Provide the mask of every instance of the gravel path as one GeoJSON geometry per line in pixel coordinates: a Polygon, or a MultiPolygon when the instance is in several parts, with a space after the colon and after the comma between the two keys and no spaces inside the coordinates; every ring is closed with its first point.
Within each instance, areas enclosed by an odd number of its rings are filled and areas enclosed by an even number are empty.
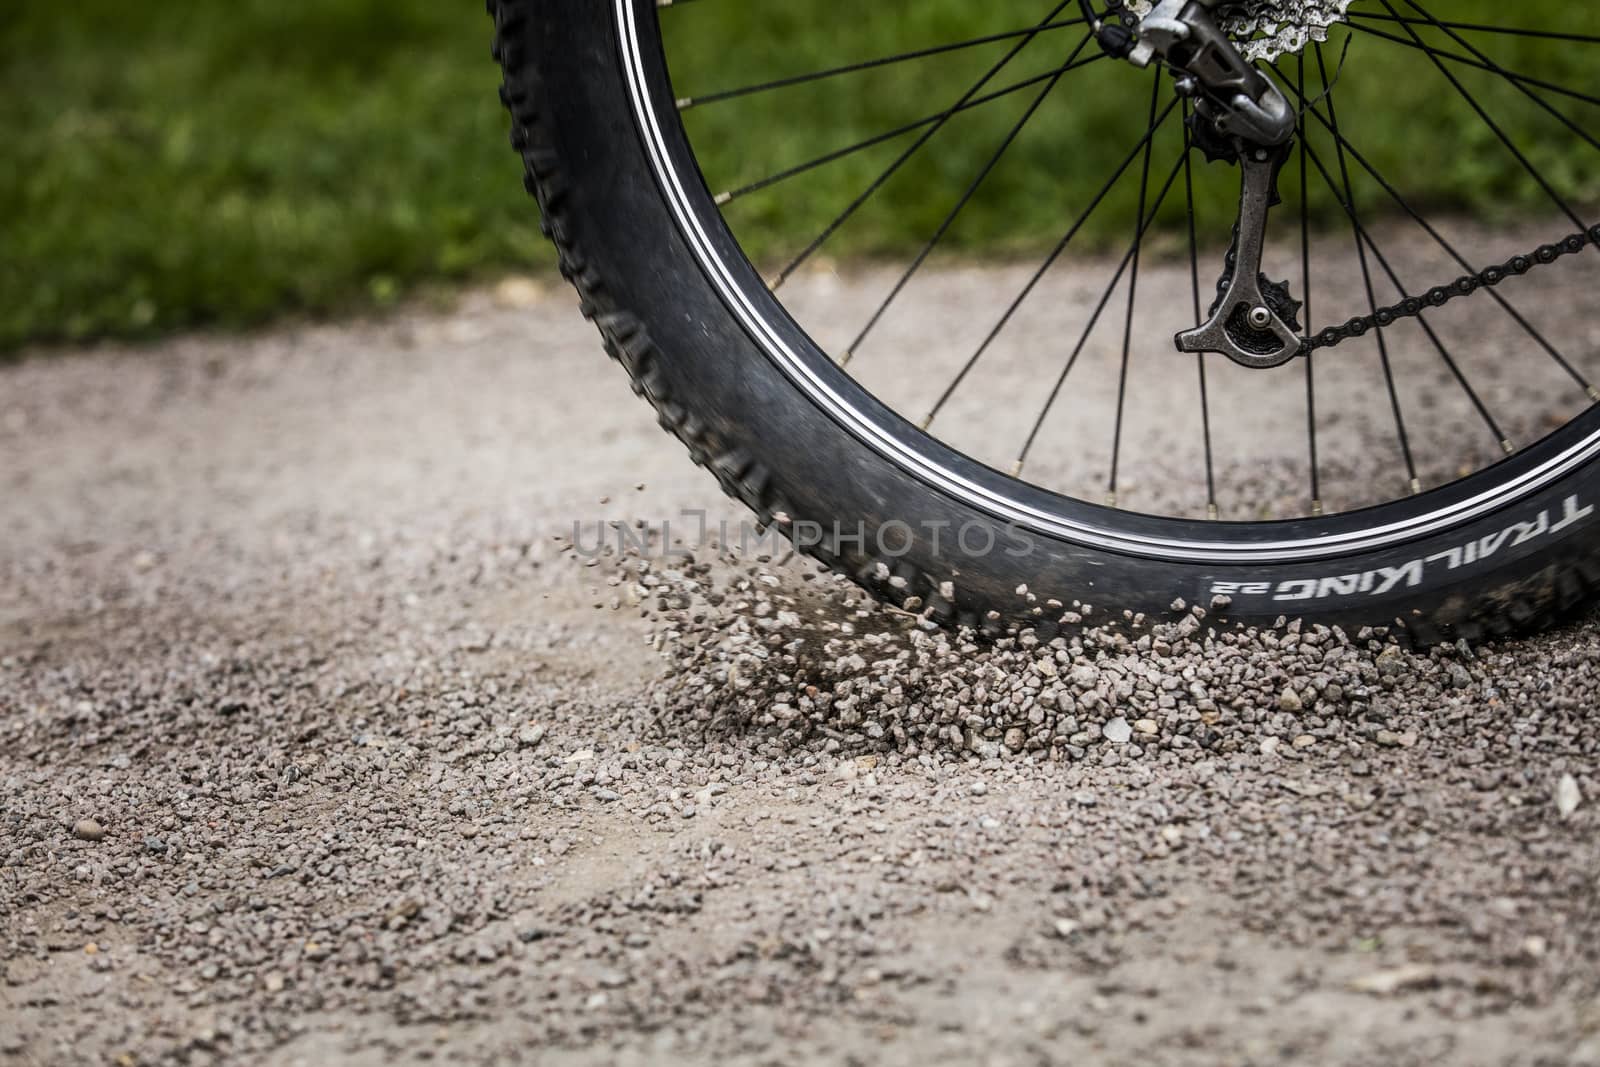
{"type": "Polygon", "coordinates": [[[1600,685],[1600,643],[1592,621],[1530,642],[1412,656],[1367,635],[1306,628],[1209,636],[1189,604],[1132,632],[979,648],[917,627],[792,560],[589,558],[571,523],[670,518],[689,508],[737,519],[602,358],[567,296],[521,286],[375,325],[291,329],[248,340],[185,339],[153,351],[80,353],[0,370],[0,1064],[412,1062],[685,1063],[1600,1063],[1600,779],[1591,711],[1600,685]]]}

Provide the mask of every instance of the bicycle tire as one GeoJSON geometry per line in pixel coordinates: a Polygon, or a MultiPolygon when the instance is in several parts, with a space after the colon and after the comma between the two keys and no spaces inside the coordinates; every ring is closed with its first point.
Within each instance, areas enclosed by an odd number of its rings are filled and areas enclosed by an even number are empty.
{"type": "MultiPolygon", "coordinates": [[[[730,310],[728,294],[714,285],[667,197],[633,97],[639,74],[628,69],[625,20],[655,18],[653,0],[489,0],[512,140],[565,275],[610,352],[693,458],[763,522],[800,537],[797,546],[878,596],[942,623],[990,631],[1173,612],[1179,601],[1208,608],[1212,623],[1270,626],[1283,616],[1342,626],[1388,628],[1420,644],[1540,630],[1592,603],[1600,586],[1600,539],[1595,538],[1600,412],[1592,408],[1526,451],[1449,486],[1362,511],[1274,523],[1205,522],[1142,516],[1031,489],[1042,510],[1118,536],[1109,546],[1072,533],[1030,530],[998,507],[983,507],[935,484],[820,404],[730,310]],[[1272,545],[1303,545],[1307,551],[1267,550],[1272,545]],[[970,531],[964,543],[948,531],[970,531]]],[[[883,429],[981,489],[1006,476],[942,448],[841,375],[829,384],[883,429]]],[[[631,60],[656,65],[645,77],[665,77],[661,56],[631,60]]],[[[666,129],[659,136],[681,141],[681,130],[666,129]]]]}

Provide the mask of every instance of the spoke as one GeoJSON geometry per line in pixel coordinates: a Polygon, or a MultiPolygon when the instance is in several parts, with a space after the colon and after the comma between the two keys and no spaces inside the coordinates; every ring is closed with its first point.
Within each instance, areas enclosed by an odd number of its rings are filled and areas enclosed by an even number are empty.
{"type": "MultiPolygon", "coordinates": [[[[1516,450],[1504,433],[1426,318],[1420,315],[1413,319],[1423,331],[1482,418],[1501,449],[1508,454],[1516,450]]],[[[1402,299],[1408,299],[1412,294],[1401,281],[1368,229],[1357,220],[1352,211],[1351,217],[1358,234],[1358,239],[1362,241],[1382,268],[1402,299]]],[[[1313,150],[1309,155],[1337,197],[1338,191],[1333,179],[1313,150]]]]}
{"type": "Polygon", "coordinates": [[[810,242],[772,281],[774,290],[779,286],[814,253],[908,160],[941,129],[957,111],[983,88],[992,78],[1036,37],[1040,27],[1047,25],[1072,0],[1060,0],[1032,32],[1020,39],[975,82],[887,168],[810,242]]]}
{"type": "Polygon", "coordinates": [[[1600,36],[1567,32],[1536,30],[1524,28],[1449,21],[1415,19],[1400,15],[1386,14],[1369,11],[1356,10],[1347,12],[1348,17],[1411,25],[1425,25],[1430,24],[1446,29],[1510,36],[1591,43],[1600,43],[1600,36]]]}
{"type": "Polygon", "coordinates": [[[1504,78],[1533,86],[1600,107],[1599,98],[1519,72],[1504,68],[1496,69],[1478,60],[1456,53],[1434,48],[1421,41],[1409,25],[1401,25],[1411,39],[1386,32],[1367,25],[1351,23],[1351,28],[1362,33],[1420,51],[1435,59],[1448,59],[1456,63],[1497,74],[1504,78]]]}
{"type": "MultiPolygon", "coordinates": [[[[1135,317],[1145,212],[1149,194],[1150,172],[1154,141],[1153,137],[1146,141],[1143,156],[1139,199],[1135,221],[1136,225],[1128,292],[1128,300],[1122,347],[1111,465],[1108,481],[1107,506],[1115,506],[1116,500],[1122,433],[1125,413],[1128,372],[1131,358],[1131,344],[1135,317]]],[[[1159,104],[1161,83],[1160,67],[1157,65],[1153,76],[1148,121],[1153,127],[1159,104]]]]}
{"type": "MultiPolygon", "coordinates": [[[[945,115],[946,111],[940,111],[788,168],[740,187],[714,195],[715,202],[720,206],[818,167],[894,139],[938,121],[945,115]]],[[[1030,77],[970,100],[955,109],[957,113],[969,110],[1013,94],[1053,78],[1058,75],[1104,58],[1100,53],[1030,77]]]]}
{"type": "MultiPolygon", "coordinates": [[[[951,226],[1066,72],[1065,66],[1039,92],[974,178],[885,298],[841,356],[840,366],[847,365],[870,333],[946,234],[951,226]]],[[[1068,67],[1092,39],[1086,36],[1068,59],[1068,67]]]]}
{"type": "MultiPolygon", "coordinates": [[[[1557,192],[1510,138],[1433,52],[1429,51],[1430,60],[1527,172],[1546,193],[1557,207],[1581,230],[1587,232],[1589,228],[1557,192]]],[[[1388,0],[1379,0],[1390,13],[1397,13],[1388,0]]],[[[1405,31],[1420,44],[1420,39],[1408,25],[1405,31]]]]}
{"type": "Polygon", "coordinates": [[[920,424],[922,428],[926,429],[999,335],[1099,205],[1177,106],[1176,98],[1167,106],[1107,180],[1027,282],[961,369],[920,424]]]}
{"type": "Polygon", "coordinates": [[[826,79],[842,75],[952,52],[1062,28],[1083,25],[1085,20],[1080,17],[1053,21],[1040,26],[1009,31],[838,66],[822,70],[716,92],[681,98],[677,101],[678,109],[684,110],[722,101],[826,79]]]}
{"type": "Polygon", "coordinates": [[[1535,104],[1595,148],[1600,150],[1600,142],[1568,116],[1557,109],[1544,98],[1516,79],[1507,77],[1506,72],[1488,56],[1452,30],[1447,28],[1412,0],[1406,0],[1409,6],[1416,10],[1433,25],[1443,29],[1446,34],[1507,80],[1520,92],[1535,104]]]}
{"type": "MultiPolygon", "coordinates": [[[[1394,201],[1399,208],[1414,221],[1466,272],[1474,275],[1478,269],[1423,215],[1393,186],[1342,132],[1334,130],[1329,121],[1303,93],[1298,93],[1305,113],[1311,115],[1336,138],[1339,145],[1394,201]]],[[[1484,292],[1585,391],[1591,400],[1600,400],[1600,389],[1590,383],[1554,345],[1496,288],[1483,288],[1484,292]]],[[[1287,81],[1276,64],[1269,64],[1282,80],[1287,81]]]]}
{"type": "MultiPolygon", "coordinates": [[[[1400,446],[1412,493],[1420,492],[1421,487],[1417,474],[1392,369],[1387,342],[1381,330],[1375,336],[1400,446]]],[[[1342,182],[1345,194],[1341,201],[1350,219],[1370,313],[1376,313],[1377,305],[1360,222],[1356,211],[1348,173],[1345,169],[1342,182]]],[[[1315,47],[1319,71],[1326,96],[1326,104],[1337,145],[1338,141],[1338,123],[1333,93],[1329,85],[1322,50],[1320,44],[1315,47]]],[[[1338,199],[1339,189],[1324,169],[1323,175],[1338,199]]],[[[1315,154],[1308,149],[1308,157],[1322,169],[1315,154]]],[[[1339,158],[1343,169],[1342,146],[1339,150],[1339,158]]]]}
{"type": "MultiPolygon", "coordinates": [[[[1188,123],[1190,114],[1189,103],[1185,101],[1183,107],[1184,133],[1183,167],[1185,182],[1188,243],[1194,322],[1203,322],[1201,303],[1197,227],[1192,168],[1192,136],[1188,123]]],[[[1220,517],[1217,505],[1206,371],[1204,353],[1196,353],[1205,461],[1208,518],[1214,520],[1220,517]]]]}
{"type": "MultiPolygon", "coordinates": [[[[1059,34],[1040,46],[1046,53],[1026,56],[1020,54],[1042,33],[1085,24],[1092,20],[1067,16],[1072,0],[1025,0],[1032,14],[1044,14],[1043,8],[1052,8],[1042,22],[1024,28],[976,36],[983,27],[971,26],[963,33],[948,34],[967,38],[924,46],[930,36],[904,43],[916,48],[891,54],[872,55],[872,49],[857,49],[855,55],[866,51],[869,58],[845,63],[848,53],[817,61],[831,64],[824,69],[789,75],[788,71],[815,65],[804,61],[776,64],[767,73],[772,79],[726,88],[676,101],[682,111],[759,94],[770,94],[816,82],[819,85],[863,72],[863,77],[848,81],[849,85],[870,88],[893,70],[907,74],[927,69],[913,63],[948,54],[961,70],[942,93],[927,94],[931,101],[925,107],[940,107],[925,117],[903,124],[889,111],[881,121],[896,123],[895,128],[789,166],[784,158],[767,156],[763,167],[760,153],[742,156],[756,175],[767,167],[783,167],[744,185],[726,186],[713,199],[719,207],[763,190],[768,190],[789,179],[884,144],[894,143],[880,155],[863,157],[855,165],[835,169],[856,171],[859,165],[859,179],[847,179],[851,183],[824,207],[818,225],[832,216],[820,232],[807,228],[797,238],[809,242],[767,282],[775,291],[832,241],[836,251],[848,235],[837,232],[858,214],[853,230],[876,220],[876,217],[901,190],[913,186],[932,192],[934,209],[929,221],[938,220],[932,231],[912,232],[914,254],[906,267],[903,258],[893,267],[893,284],[878,303],[879,293],[867,305],[871,314],[839,356],[840,367],[851,362],[886,319],[911,314],[909,304],[922,291],[910,283],[920,276],[927,282],[931,262],[973,222],[973,212],[985,201],[977,198],[981,190],[993,193],[1007,171],[1000,171],[1002,162],[1009,168],[1018,162],[1050,116],[1041,110],[1068,72],[1107,57],[1097,48],[1088,47],[1095,40],[1084,28],[1071,35],[1059,34]],[[958,171],[946,192],[925,185],[925,172],[932,173],[934,155],[955,138],[977,142],[967,145],[978,168],[958,171]],[[1015,94],[1017,103],[1005,106],[1003,116],[986,115],[980,124],[982,132],[975,136],[949,121],[956,115],[1015,94]],[[954,87],[967,85],[966,64],[988,68],[983,77],[952,102],[954,87]],[[1037,74],[1003,86],[1002,78],[1018,78],[1026,70],[1049,66],[1037,74]],[[1064,63],[1058,58],[1068,44],[1077,44],[1064,63]],[[930,144],[949,125],[941,144],[930,144]],[[872,76],[869,72],[881,68],[885,73],[872,76]],[[1024,128],[1029,140],[1022,141],[1024,128]]],[[[1197,323],[1205,316],[1211,285],[1202,277],[1193,136],[1186,122],[1181,136],[1160,133],[1180,104],[1186,120],[1192,108],[1192,100],[1172,99],[1163,109],[1161,95],[1164,80],[1158,63],[1152,82],[1147,116],[1148,128],[1100,188],[1087,184],[1105,172],[1080,174],[1081,191],[1074,185],[1070,200],[1060,211],[1079,215],[1053,245],[1042,245],[1038,251],[1047,252],[1036,268],[1015,282],[1014,295],[996,320],[987,318],[967,323],[973,333],[984,330],[981,341],[962,358],[963,348],[948,352],[949,364],[959,367],[919,425],[929,428],[969,377],[987,377],[973,373],[991,347],[1002,347],[997,342],[1036,291],[1047,303],[1056,297],[1053,288],[1040,284],[1074,242],[1084,242],[1092,222],[1107,221],[1127,241],[1126,229],[1135,229],[1124,254],[1117,263],[1096,258],[1093,284],[1104,284],[1103,293],[1088,292],[1098,301],[1084,307],[1093,312],[1071,328],[1082,330],[1070,351],[1065,351],[1064,338],[1043,355],[1046,365],[1038,370],[1046,375],[1054,359],[1058,375],[1015,460],[1013,474],[1020,477],[1055,406],[1065,402],[1068,409],[1058,422],[1068,421],[1083,402],[1080,387],[1071,398],[1065,395],[1065,384],[1093,338],[1110,357],[1114,327],[1095,338],[1102,319],[1127,289],[1109,470],[1106,476],[1106,504],[1117,507],[1124,432],[1136,434],[1129,455],[1130,495],[1137,497],[1135,470],[1147,450],[1137,436],[1140,430],[1136,415],[1132,430],[1127,427],[1133,334],[1139,326],[1150,342],[1150,307],[1153,295],[1149,276],[1155,265],[1156,248],[1144,256],[1143,246],[1181,172],[1183,174],[1193,317],[1197,323]],[[1156,139],[1182,140],[1182,152],[1163,182],[1154,157],[1161,155],[1166,166],[1165,147],[1158,153],[1156,139]],[[1132,190],[1116,188],[1138,173],[1136,224],[1128,228],[1121,208],[1101,207],[1114,197],[1118,204],[1132,204],[1132,190]],[[1141,321],[1136,310],[1141,295],[1147,303],[1145,318],[1141,321]],[[1093,215],[1103,210],[1118,216],[1093,220],[1093,215]],[[1140,293],[1141,268],[1146,276],[1140,293]]],[[[1457,5],[1428,4],[1427,0],[1376,0],[1374,3],[1356,4],[1345,20],[1347,39],[1359,33],[1390,42],[1408,51],[1386,51],[1377,45],[1377,52],[1387,54],[1407,69],[1416,67],[1412,53],[1421,52],[1456,91],[1440,96],[1437,89],[1427,89],[1437,97],[1441,108],[1470,130],[1472,121],[1447,101],[1457,95],[1500,142],[1527,175],[1518,180],[1516,167],[1509,168],[1488,149],[1492,164],[1512,188],[1520,190],[1519,203],[1531,204],[1534,211],[1551,214],[1541,206],[1545,197],[1600,249],[1600,227],[1590,227],[1578,216],[1592,207],[1579,179],[1587,172],[1553,165],[1548,173],[1541,169],[1547,162],[1539,137],[1575,137],[1600,153],[1600,119],[1592,121],[1580,104],[1600,107],[1600,83],[1581,76],[1582,67],[1548,65],[1528,56],[1539,51],[1540,41],[1575,61],[1580,55],[1571,49],[1600,43],[1600,35],[1491,24],[1490,20],[1501,17],[1516,18],[1517,5],[1502,6],[1492,15],[1486,10],[1471,13],[1457,5]],[[1512,95],[1478,75],[1461,72],[1468,67],[1502,79],[1562,128],[1551,127],[1512,95]],[[1451,9],[1454,19],[1435,17],[1427,8],[1451,9]],[[1532,74],[1510,69],[1499,61],[1500,57],[1526,67],[1532,74]],[[1518,41],[1533,41],[1537,47],[1528,50],[1519,47],[1518,41]],[[1591,134],[1584,126],[1590,123],[1598,128],[1591,134]],[[1572,88],[1554,83],[1572,81],[1572,88]],[[1483,21],[1469,21],[1476,13],[1483,21]]],[[[1300,51],[1295,68],[1285,60],[1260,65],[1277,73],[1278,83],[1297,95],[1299,144],[1294,148],[1299,157],[1299,257],[1303,334],[1315,339],[1319,312],[1324,325],[1332,321],[1325,317],[1337,309],[1339,293],[1314,297],[1318,282],[1327,281],[1335,274],[1340,251],[1337,230],[1324,232],[1314,229],[1312,194],[1320,203],[1324,185],[1348,219],[1370,315],[1377,316],[1382,308],[1377,291],[1398,290],[1402,302],[1415,302],[1406,282],[1416,281],[1414,276],[1403,281],[1397,269],[1409,275],[1426,273],[1429,268],[1422,267],[1423,258],[1442,264],[1443,259],[1429,247],[1434,244],[1474,279],[1480,273],[1445,236],[1457,239],[1470,256],[1490,248],[1492,241],[1486,241],[1483,246],[1443,223],[1443,232],[1405,200],[1397,188],[1354,146],[1340,127],[1333,91],[1339,85],[1342,68],[1336,45],[1330,46],[1341,71],[1330,71],[1324,44],[1313,44],[1315,56],[1300,51]],[[1402,223],[1391,232],[1377,221],[1394,217],[1391,203],[1422,228],[1429,238],[1420,241],[1402,223]],[[1311,118],[1332,138],[1318,151],[1307,120],[1311,118]],[[1363,172],[1375,180],[1387,196],[1361,186],[1363,172]],[[1314,273],[1313,250],[1328,261],[1314,273]],[[1397,258],[1391,260],[1376,238],[1380,236],[1397,258]],[[1420,250],[1422,257],[1412,264],[1411,250],[1420,250]],[[1319,183],[1309,180],[1314,167],[1319,174],[1319,183]],[[1279,65],[1296,75],[1285,79],[1279,65]],[[1319,71],[1321,94],[1314,82],[1319,71]]],[[[1487,357],[1493,357],[1493,335],[1469,336],[1461,321],[1445,324],[1432,310],[1412,316],[1410,308],[1405,316],[1415,318],[1418,327],[1445,366],[1430,365],[1424,354],[1412,351],[1420,339],[1408,334],[1398,341],[1387,327],[1371,326],[1396,432],[1399,453],[1412,494],[1422,492],[1418,460],[1431,485],[1435,447],[1447,452],[1443,435],[1447,433],[1466,439],[1456,446],[1475,461],[1483,456],[1475,431],[1456,432],[1453,411],[1465,413],[1443,384],[1441,370],[1448,369],[1494,438],[1507,453],[1514,451],[1488,407],[1464,371],[1483,379],[1487,365],[1473,360],[1481,346],[1487,357]],[[1449,402],[1443,411],[1431,410],[1419,381],[1408,380],[1407,392],[1413,395],[1413,412],[1405,413],[1397,379],[1413,372],[1426,372],[1430,379],[1437,379],[1449,402]],[[1422,433],[1415,445],[1424,451],[1420,458],[1414,454],[1410,431],[1422,433]]],[[[1318,386],[1321,385],[1323,413],[1338,421],[1330,404],[1338,399],[1329,391],[1334,370],[1321,375],[1321,354],[1307,353],[1303,384],[1306,420],[1304,447],[1309,460],[1308,484],[1311,516],[1324,515],[1323,485],[1319,451],[1330,446],[1332,437],[1320,439],[1318,386]]],[[[1591,399],[1600,403],[1600,391],[1493,285],[1479,285],[1524,334],[1540,346],[1591,399]]],[[[1202,353],[1195,354],[1205,464],[1207,517],[1219,519],[1217,477],[1208,390],[1207,359],[1202,353]]],[[[1403,164],[1387,169],[1395,170],[1400,188],[1406,188],[1419,205],[1433,206],[1419,190],[1407,188],[1405,177],[1413,166],[1426,175],[1430,163],[1416,152],[1403,164]]],[[[1336,505],[1344,496],[1341,465],[1332,462],[1326,483],[1336,505]]],[[[1357,140],[1364,139],[1359,109],[1353,107],[1351,97],[1345,94],[1346,115],[1357,140]]],[[[1531,315],[1544,329],[1552,331],[1552,336],[1563,335],[1554,317],[1543,317],[1531,308],[1531,315]]],[[[1372,368],[1360,369],[1364,357],[1357,350],[1355,370],[1365,379],[1362,385],[1369,402],[1372,368]]],[[[1389,484],[1400,471],[1391,454],[1383,454],[1387,474],[1380,480],[1389,484]]],[[[907,95],[908,106],[900,114],[918,115],[918,97],[914,88],[907,95]]],[[[1386,435],[1381,405],[1369,415],[1381,436],[1386,435]]],[[[1374,486],[1385,499],[1403,495],[1398,486],[1374,486]]],[[[654,0],[655,7],[675,6],[700,0],[654,0]]],[[[1153,357],[1146,367],[1164,382],[1163,369],[1153,357]]],[[[1519,438],[1523,432],[1509,410],[1502,412],[1519,438]]],[[[1498,389],[1487,389],[1486,394],[1500,408],[1502,399],[1498,389]]],[[[1281,383],[1292,394],[1300,385],[1293,376],[1281,383]]],[[[925,396],[938,389],[937,379],[924,381],[925,396]]],[[[873,126],[847,132],[850,136],[864,136],[873,126]]],[[[1386,323],[1402,305],[1390,305],[1385,316],[1386,323]]],[[[1191,500],[1178,513],[1191,513],[1198,501],[1191,500]]],[[[972,406],[973,392],[963,399],[962,412],[972,406]]],[[[1092,469],[1083,473],[1092,487],[1097,478],[1092,469]]],[[[1523,15],[1530,22],[1549,21],[1560,27],[1561,22],[1523,15]]],[[[1006,350],[995,357],[1009,356],[1010,341],[1018,339],[1013,331],[1006,350]]],[[[989,417],[1005,421],[1005,412],[991,412],[989,417]]],[[[989,390],[981,381],[976,392],[986,395],[989,390]]],[[[1568,238],[1570,249],[1578,250],[1579,242],[1568,238]]],[[[845,89],[845,82],[829,83],[832,88],[845,89]]],[[[1292,407],[1294,396],[1279,397],[1292,407]]],[[[791,251],[801,247],[798,241],[786,247],[791,251]]],[[[823,140],[811,150],[827,147],[823,140]]],[[[1053,107],[1063,103],[1059,93],[1053,107]]],[[[1039,372],[1028,372],[1032,382],[1039,372]]],[[[1284,453],[1292,458],[1293,445],[1284,453]]],[[[845,132],[846,123],[835,126],[845,132]]],[[[1071,84],[1063,92],[1070,95],[1071,84]]]]}
{"type": "Polygon", "coordinates": [[[1179,174],[1188,171],[1186,152],[1183,158],[1177,161],[1156,197],[1138,232],[1101,295],[1095,308],[1054,384],[1040,413],[1036,419],[1012,469],[1014,477],[1020,475],[1039,434],[1069,375],[1137,252],[1145,233],[1154,221],[1179,174]]]}
{"type": "MultiPolygon", "coordinates": [[[[1308,186],[1307,141],[1305,126],[1305,58],[1303,52],[1298,56],[1297,95],[1301,103],[1297,125],[1299,130],[1300,196],[1300,231],[1303,303],[1303,335],[1314,335],[1313,320],[1310,220],[1308,186]]],[[[1305,358],[1305,378],[1311,510],[1313,516],[1321,515],[1323,511],[1321,492],[1317,443],[1315,383],[1313,353],[1307,352],[1305,358]]]]}

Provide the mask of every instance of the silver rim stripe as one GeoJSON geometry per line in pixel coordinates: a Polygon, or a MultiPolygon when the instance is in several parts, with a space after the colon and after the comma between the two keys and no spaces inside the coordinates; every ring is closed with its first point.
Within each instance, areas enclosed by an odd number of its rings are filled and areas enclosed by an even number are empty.
{"type": "Polygon", "coordinates": [[[750,302],[700,223],[678,174],[672,167],[659,117],[650,103],[634,0],[614,0],[631,101],[654,171],[680,229],[727,307],[785,375],[822,409],[885,458],[944,493],[988,515],[1026,531],[1093,548],[1192,563],[1287,563],[1380,549],[1445,530],[1493,512],[1552,483],[1588,462],[1600,449],[1600,430],[1543,464],[1498,487],[1417,518],[1348,533],[1247,545],[1165,538],[1114,531],[1053,515],[975,482],[916,451],[864,415],[798,356],[750,302]]]}

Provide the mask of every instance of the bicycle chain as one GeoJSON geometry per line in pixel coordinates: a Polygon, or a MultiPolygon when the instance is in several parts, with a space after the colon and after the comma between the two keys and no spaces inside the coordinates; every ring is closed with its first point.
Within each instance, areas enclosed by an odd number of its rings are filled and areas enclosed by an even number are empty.
{"type": "Polygon", "coordinates": [[[1591,243],[1600,248],[1600,224],[1586,231],[1575,233],[1556,243],[1542,245],[1531,253],[1512,257],[1503,263],[1459,278],[1453,283],[1433,287],[1421,296],[1410,296],[1395,304],[1376,310],[1371,314],[1352,318],[1342,325],[1331,326],[1303,339],[1300,355],[1336,345],[1346,340],[1363,336],[1374,329],[1385,328],[1401,320],[1420,316],[1425,310],[1441,307],[1453,300],[1483,288],[1496,286],[1509,277],[1525,275],[1537,266],[1548,265],[1565,256],[1579,253],[1591,243]]]}
{"type": "MultiPolygon", "coordinates": [[[[1600,224],[1560,240],[1457,279],[1452,284],[1435,286],[1421,296],[1408,296],[1396,303],[1304,337],[1298,355],[1305,355],[1411,318],[1487,287],[1493,288],[1509,277],[1525,275],[1539,265],[1548,265],[1565,256],[1581,253],[1590,243],[1600,249],[1600,224]]],[[[1101,34],[1101,45],[1112,55],[1124,55],[1134,39],[1132,29],[1108,21],[1114,16],[1129,22],[1149,13],[1151,0],[1108,0],[1103,20],[1095,15],[1090,0],[1082,0],[1086,15],[1101,34]]],[[[1250,0],[1244,5],[1253,21],[1249,37],[1269,24],[1274,31],[1295,23],[1293,17],[1268,18],[1269,14],[1283,15],[1283,9],[1298,13],[1306,24],[1305,11],[1317,5],[1309,0],[1250,0]]],[[[1276,313],[1298,329],[1293,319],[1301,304],[1292,300],[1287,283],[1272,283],[1262,276],[1263,292],[1276,313]]],[[[1220,305],[1234,274],[1237,250],[1237,225],[1211,313],[1220,305]]],[[[1322,36],[1311,30],[1312,39],[1324,39],[1327,25],[1343,19],[1350,0],[1331,0],[1337,11],[1318,25],[1322,36]]],[[[1194,143],[1213,161],[1230,157],[1226,151],[1208,145],[1202,135],[1194,143]]]]}

